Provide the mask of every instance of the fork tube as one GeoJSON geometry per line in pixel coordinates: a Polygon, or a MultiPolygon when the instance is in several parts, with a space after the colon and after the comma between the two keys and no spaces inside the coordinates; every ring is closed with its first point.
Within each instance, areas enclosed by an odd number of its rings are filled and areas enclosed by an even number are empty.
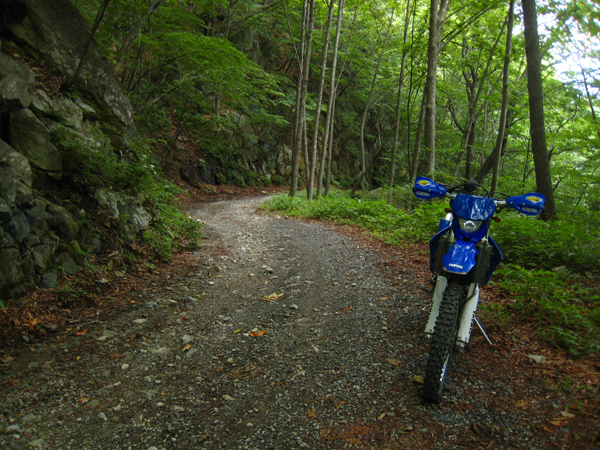
{"type": "Polygon", "coordinates": [[[473,321],[475,317],[475,313],[477,309],[479,297],[479,287],[476,283],[472,283],[469,287],[469,290],[466,301],[462,309],[458,333],[457,336],[456,347],[459,351],[465,348],[463,347],[469,342],[473,321]]]}
{"type": "Polygon", "coordinates": [[[429,335],[433,334],[436,321],[439,314],[439,309],[443,296],[445,290],[447,285],[447,278],[441,275],[438,275],[435,287],[432,298],[432,306],[428,321],[425,330],[425,332],[429,335]]]}

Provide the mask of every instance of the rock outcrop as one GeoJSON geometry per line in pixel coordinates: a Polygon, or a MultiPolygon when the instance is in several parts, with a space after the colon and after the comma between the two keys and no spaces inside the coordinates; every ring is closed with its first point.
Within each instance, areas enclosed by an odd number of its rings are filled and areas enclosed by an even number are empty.
{"type": "Polygon", "coordinates": [[[69,0],[2,0],[11,4],[13,9],[19,12],[4,18],[4,23],[0,31],[6,38],[19,48],[19,52],[37,60],[44,60],[67,79],[71,79],[75,88],[95,110],[104,132],[110,136],[112,144],[118,148],[127,144],[133,136],[134,128],[130,104],[128,99],[120,84],[118,77],[112,64],[98,53],[93,44],[88,46],[90,35],[89,27],[69,0]],[[76,78],[72,80],[83,58],[81,70],[76,78]]]}
{"type": "MultiPolygon", "coordinates": [[[[55,285],[59,272],[73,273],[82,267],[81,251],[100,252],[103,248],[101,235],[85,228],[86,212],[81,210],[75,212],[50,200],[63,187],[63,156],[57,143],[57,136],[93,151],[112,151],[125,145],[134,131],[129,103],[120,86],[114,69],[90,46],[83,64],[81,74],[75,81],[75,89],[80,95],[70,98],[67,94],[49,95],[43,90],[34,88],[35,75],[16,55],[45,61],[67,78],[73,75],[79,63],[83,47],[89,36],[86,24],[68,0],[4,0],[0,15],[0,40],[4,52],[0,52],[0,299],[9,293],[17,295],[37,286],[49,287],[55,285]],[[108,130],[104,135],[97,129],[108,130]]],[[[106,192],[103,197],[115,199],[116,211],[110,202],[105,205],[107,215],[132,217],[132,232],[141,232],[150,225],[151,217],[139,203],[118,193],[106,192]]]]}

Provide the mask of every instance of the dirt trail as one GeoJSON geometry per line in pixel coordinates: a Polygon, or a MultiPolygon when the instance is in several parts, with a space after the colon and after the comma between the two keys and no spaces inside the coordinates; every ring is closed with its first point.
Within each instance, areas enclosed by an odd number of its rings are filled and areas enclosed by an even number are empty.
{"type": "Polygon", "coordinates": [[[0,448],[119,449],[285,449],[390,448],[407,449],[450,448],[549,448],[552,438],[540,431],[529,411],[510,406],[537,393],[538,386],[530,384],[527,392],[515,391],[510,374],[495,373],[493,384],[482,375],[494,369],[475,365],[478,352],[487,351],[480,336],[472,344],[473,351],[458,356],[442,406],[423,406],[413,377],[421,372],[428,349],[420,334],[427,314],[427,300],[416,293],[410,264],[387,273],[380,254],[370,251],[363,243],[328,226],[261,214],[255,210],[264,198],[253,198],[197,205],[189,213],[206,223],[205,247],[192,255],[194,260],[155,292],[137,291],[131,298],[137,304],[110,322],[89,322],[84,334],[43,342],[20,354],[0,373],[1,390],[0,448]]]}

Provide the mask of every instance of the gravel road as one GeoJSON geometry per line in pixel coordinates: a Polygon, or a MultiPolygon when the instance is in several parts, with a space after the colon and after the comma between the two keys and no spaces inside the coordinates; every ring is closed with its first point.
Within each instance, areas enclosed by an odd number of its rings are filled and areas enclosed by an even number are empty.
{"type": "Polygon", "coordinates": [[[152,292],[138,291],[131,297],[136,304],[110,322],[89,322],[86,333],[55,341],[48,339],[19,354],[0,372],[1,390],[0,448],[13,449],[286,449],[391,448],[406,449],[457,448],[548,448],[522,414],[504,410],[492,400],[514,396],[508,380],[489,387],[476,377],[483,369],[475,368],[467,353],[458,356],[453,374],[461,381],[449,381],[447,398],[441,406],[422,405],[414,376],[421,373],[428,348],[420,334],[428,311],[426,299],[403,287],[414,268],[407,267],[399,274],[388,274],[379,257],[358,241],[326,225],[265,215],[255,210],[264,198],[245,199],[197,205],[189,214],[206,223],[204,246],[169,284],[152,292]],[[477,394],[456,402],[465,388],[477,394]]]}

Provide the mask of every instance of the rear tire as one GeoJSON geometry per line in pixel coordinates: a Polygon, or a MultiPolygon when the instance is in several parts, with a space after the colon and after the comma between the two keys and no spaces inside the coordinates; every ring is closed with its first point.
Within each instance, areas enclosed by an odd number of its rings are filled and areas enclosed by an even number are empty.
{"type": "Polygon", "coordinates": [[[438,403],[441,399],[447,376],[453,348],[456,340],[458,324],[458,314],[461,302],[465,292],[464,286],[452,285],[451,284],[446,287],[440,307],[439,314],[436,321],[434,332],[432,336],[430,350],[424,378],[423,397],[425,401],[433,403],[438,403]]]}

